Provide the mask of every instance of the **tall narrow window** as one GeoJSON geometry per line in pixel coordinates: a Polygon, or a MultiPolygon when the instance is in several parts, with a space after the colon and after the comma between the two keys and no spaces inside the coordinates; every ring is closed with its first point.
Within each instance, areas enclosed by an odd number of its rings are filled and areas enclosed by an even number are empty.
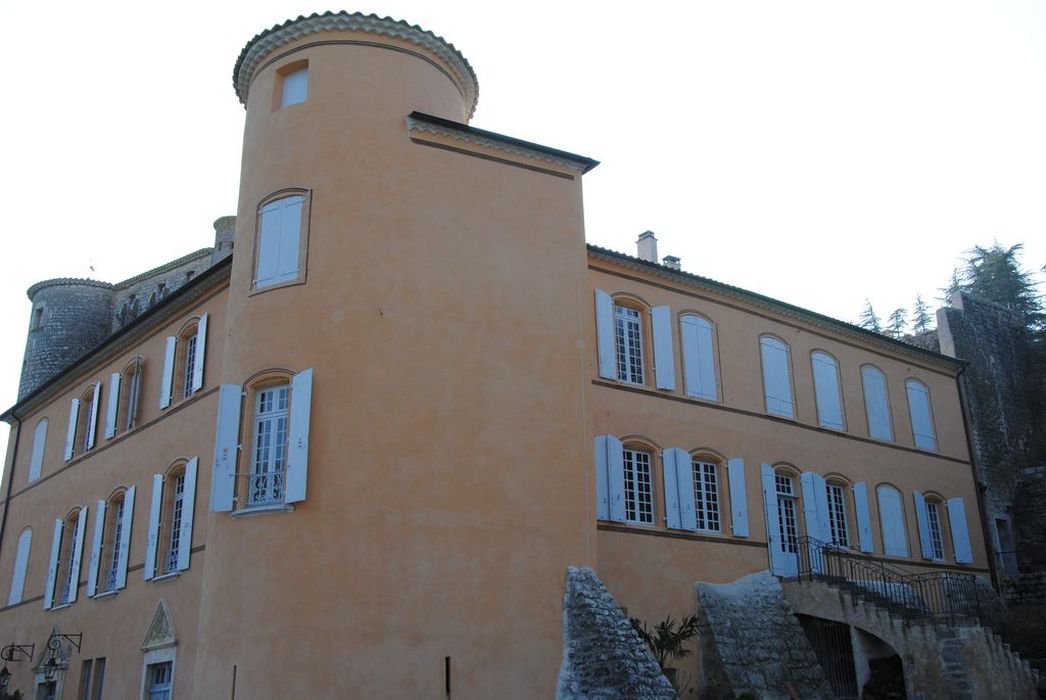
{"type": "Polygon", "coordinates": [[[845,501],[845,491],[843,485],[832,483],[826,484],[828,515],[832,544],[842,547],[850,547],[845,501]]]}
{"type": "Polygon", "coordinates": [[[944,553],[940,511],[938,502],[931,500],[926,500],[926,512],[932,555],[933,560],[944,560],[944,553]]]}
{"type": "Polygon", "coordinates": [[[183,511],[185,491],[185,472],[183,471],[170,478],[170,499],[168,512],[170,513],[169,524],[165,533],[166,546],[162,564],[163,573],[171,573],[178,570],[179,554],[181,544],[183,511]]]}
{"type": "Polygon", "coordinates": [[[690,314],[680,317],[680,323],[686,391],[689,396],[713,401],[718,398],[714,353],[714,328],[709,321],[699,316],[690,314]]]}
{"type": "Polygon", "coordinates": [[[307,101],[308,95],[308,82],[309,76],[308,65],[298,65],[285,73],[279,74],[281,99],[280,108],[307,101]]]}
{"type": "Polygon", "coordinates": [[[794,554],[798,552],[797,501],[794,480],[791,476],[777,472],[775,478],[778,514],[778,525],[781,538],[781,548],[785,552],[794,554]]]}
{"type": "Polygon", "coordinates": [[[59,589],[58,602],[60,606],[75,601],[78,583],[79,567],[79,556],[77,542],[82,543],[82,534],[80,530],[81,520],[80,515],[81,511],[77,510],[67,517],[63,530],[64,534],[61,544],[61,552],[58,565],[59,579],[59,589]]]}
{"type": "Polygon", "coordinates": [[[761,336],[760,340],[766,409],[769,413],[789,418],[794,418],[794,407],[790,375],[790,362],[788,346],[780,339],[770,336],[761,336]]]}
{"type": "Polygon", "coordinates": [[[33,530],[27,526],[19,536],[8,601],[8,606],[21,602],[23,595],[28,563],[30,555],[33,530]]]}
{"type": "Polygon", "coordinates": [[[184,345],[185,350],[184,369],[182,380],[182,393],[183,397],[187,397],[191,395],[193,390],[193,378],[197,357],[197,335],[194,333],[186,338],[184,345]]]}
{"type": "Polygon", "coordinates": [[[98,406],[100,394],[100,384],[94,384],[81,396],[78,417],[78,423],[75,434],[80,439],[76,449],[81,452],[86,452],[94,448],[97,429],[98,406]]]}
{"type": "Polygon", "coordinates": [[[626,306],[614,305],[615,329],[615,345],[616,351],[618,380],[638,384],[644,384],[644,369],[642,320],[638,310],[626,306]]]}
{"type": "Polygon", "coordinates": [[[888,556],[907,557],[908,553],[907,534],[903,510],[903,501],[900,493],[895,487],[885,484],[877,486],[876,491],[879,508],[880,522],[885,554],[888,556]]]}
{"type": "Polygon", "coordinates": [[[48,418],[43,418],[38,422],[34,432],[34,436],[30,461],[30,465],[27,476],[27,482],[32,482],[39,478],[41,474],[44,457],[48,425],[48,418]]]}
{"type": "Polygon", "coordinates": [[[840,387],[838,362],[829,354],[820,351],[816,351],[811,354],[811,359],[819,425],[823,427],[838,430],[844,429],[844,415],[840,387]]]}
{"type": "Polygon", "coordinates": [[[110,501],[107,510],[110,519],[105,528],[107,536],[105,538],[102,561],[104,566],[104,573],[105,577],[104,586],[105,591],[117,590],[120,567],[120,553],[123,540],[126,536],[124,511],[125,501],[122,494],[110,501]]]}
{"type": "Polygon", "coordinates": [[[696,459],[692,459],[696,523],[697,529],[714,532],[721,532],[721,525],[718,481],[717,477],[718,465],[712,462],[696,459]]]}
{"type": "Polygon", "coordinates": [[[908,379],[905,383],[912,429],[916,447],[928,450],[936,450],[937,446],[933,422],[929,389],[920,381],[913,379],[908,379]]]}
{"type": "Polygon", "coordinates": [[[296,280],[301,276],[302,266],[301,253],[303,249],[302,236],[305,199],[303,195],[297,194],[273,200],[263,205],[259,211],[256,250],[256,263],[254,285],[255,289],[296,280]]]}
{"type": "Polygon", "coordinates": [[[30,326],[30,330],[33,331],[37,330],[43,327],[44,323],[44,306],[39,306],[33,309],[30,326]]]}
{"type": "Polygon", "coordinates": [[[881,440],[893,441],[891,416],[890,414],[887,390],[886,379],[882,371],[871,365],[863,365],[861,369],[861,373],[868,427],[870,437],[881,440]]]}
{"type": "Polygon", "coordinates": [[[129,430],[136,426],[142,377],[142,358],[137,358],[125,367],[120,384],[121,388],[120,407],[118,411],[118,417],[119,423],[125,430],[129,430]]]}
{"type": "Polygon", "coordinates": [[[288,417],[290,385],[279,385],[257,391],[255,400],[254,436],[252,466],[248,496],[248,506],[258,506],[283,502],[283,488],[286,466],[288,417]]]}
{"type": "Polygon", "coordinates": [[[653,524],[652,471],[652,458],[650,452],[627,448],[623,450],[625,521],[646,524],[653,524]]]}

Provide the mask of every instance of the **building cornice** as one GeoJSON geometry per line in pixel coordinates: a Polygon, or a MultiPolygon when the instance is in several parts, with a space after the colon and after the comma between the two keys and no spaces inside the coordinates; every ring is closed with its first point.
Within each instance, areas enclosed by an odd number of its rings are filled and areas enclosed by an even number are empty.
{"type": "Polygon", "coordinates": [[[208,247],[193,252],[171,261],[165,264],[149,270],[117,283],[113,287],[117,290],[123,290],[149,278],[166,273],[194,260],[213,255],[214,248],[208,247]]]}
{"type": "Polygon", "coordinates": [[[233,74],[233,85],[240,102],[245,105],[253,78],[264,58],[277,49],[303,37],[330,31],[353,31],[373,34],[409,42],[427,50],[441,59],[460,87],[468,106],[468,119],[474,113],[478,99],[478,82],[474,71],[461,52],[452,44],[434,33],[400,20],[369,14],[328,11],[324,13],[298,17],[260,32],[245,45],[236,62],[233,74]]]}
{"type": "Polygon", "coordinates": [[[26,292],[31,302],[37,293],[44,288],[62,286],[70,286],[85,287],[101,289],[112,291],[117,287],[114,284],[102,281],[85,278],[53,278],[55,279],[44,280],[31,285],[26,292]]]}

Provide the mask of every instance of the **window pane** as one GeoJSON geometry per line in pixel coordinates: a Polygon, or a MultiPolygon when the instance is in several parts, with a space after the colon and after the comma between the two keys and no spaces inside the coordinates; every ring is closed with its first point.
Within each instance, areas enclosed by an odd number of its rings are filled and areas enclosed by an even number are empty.
{"type": "Polygon", "coordinates": [[[936,440],[931,417],[929,392],[925,385],[915,380],[907,380],[906,386],[909,409],[914,437],[916,446],[925,449],[936,450],[936,440]]]}
{"type": "Polygon", "coordinates": [[[306,101],[308,94],[308,68],[304,67],[283,76],[282,83],[282,91],[281,108],[306,101]]]}
{"type": "Polygon", "coordinates": [[[640,314],[637,310],[621,306],[615,306],[615,338],[618,379],[627,382],[639,384],[644,383],[643,360],[642,327],[640,314]]]}
{"type": "Polygon", "coordinates": [[[892,427],[887,396],[885,376],[881,371],[874,367],[865,365],[861,368],[862,380],[870,436],[877,439],[892,441],[892,427]]]}
{"type": "Polygon", "coordinates": [[[775,338],[765,336],[760,339],[764,380],[764,386],[767,408],[769,413],[791,418],[794,416],[791,388],[788,352],[787,346],[781,341],[775,338]]]}
{"type": "Polygon", "coordinates": [[[623,451],[624,457],[624,483],[625,517],[626,521],[648,524],[653,524],[653,509],[651,455],[647,452],[627,449],[623,451]]]}

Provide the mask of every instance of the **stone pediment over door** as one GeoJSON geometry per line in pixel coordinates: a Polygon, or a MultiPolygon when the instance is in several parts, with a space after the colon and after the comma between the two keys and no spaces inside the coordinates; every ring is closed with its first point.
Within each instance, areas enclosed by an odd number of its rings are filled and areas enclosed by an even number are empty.
{"type": "Polygon", "coordinates": [[[169,609],[165,601],[161,598],[140,648],[146,652],[167,647],[172,647],[178,643],[169,609]]]}

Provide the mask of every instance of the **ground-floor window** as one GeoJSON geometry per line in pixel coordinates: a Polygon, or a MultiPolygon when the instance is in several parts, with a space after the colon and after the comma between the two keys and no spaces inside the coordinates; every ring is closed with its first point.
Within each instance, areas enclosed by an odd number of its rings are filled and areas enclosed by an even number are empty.
{"type": "Polygon", "coordinates": [[[146,689],[145,698],[148,700],[170,700],[173,675],[173,662],[168,661],[155,664],[150,664],[147,668],[146,689]]]}

